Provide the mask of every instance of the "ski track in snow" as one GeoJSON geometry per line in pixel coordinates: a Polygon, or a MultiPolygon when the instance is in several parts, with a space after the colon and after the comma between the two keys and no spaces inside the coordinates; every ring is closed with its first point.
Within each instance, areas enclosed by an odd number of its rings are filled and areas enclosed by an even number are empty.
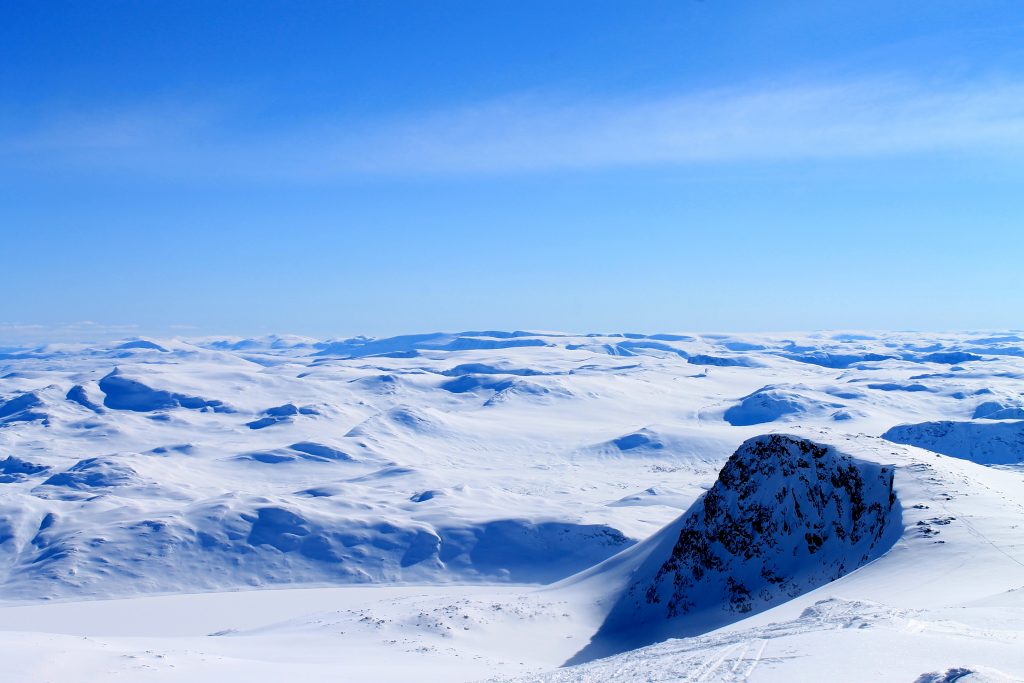
{"type": "MultiPolygon", "coordinates": [[[[322,341],[295,337],[131,340],[106,344],[60,344],[0,353],[0,671],[3,681],[471,681],[1016,681],[1024,678],[1024,342],[1015,334],[599,335],[484,331],[322,341]],[[713,485],[730,455],[748,438],[774,433],[825,446],[870,468],[892,467],[901,525],[866,565],[846,566],[835,582],[788,583],[792,600],[770,594],[757,607],[679,615],[664,622],[666,639],[571,667],[629,587],[668,558],[683,512],[713,485]]],[[[850,503],[840,495],[838,525],[850,503]]]]}

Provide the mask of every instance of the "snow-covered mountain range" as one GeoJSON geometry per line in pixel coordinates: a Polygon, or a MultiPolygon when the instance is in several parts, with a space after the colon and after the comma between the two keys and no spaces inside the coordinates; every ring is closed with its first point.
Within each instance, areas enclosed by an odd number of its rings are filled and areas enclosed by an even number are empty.
{"type": "Polygon", "coordinates": [[[478,331],[323,341],[295,337],[158,339],[7,349],[0,355],[0,617],[4,680],[271,680],[283,676],[325,680],[462,680],[524,676],[524,680],[1018,680],[1024,673],[1024,338],[1019,334],[577,335],[478,331]]]}

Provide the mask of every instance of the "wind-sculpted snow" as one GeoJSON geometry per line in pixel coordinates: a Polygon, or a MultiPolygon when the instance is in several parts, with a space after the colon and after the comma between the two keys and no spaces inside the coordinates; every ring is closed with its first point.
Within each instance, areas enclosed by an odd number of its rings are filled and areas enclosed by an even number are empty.
{"type": "Polygon", "coordinates": [[[646,561],[638,568],[590,645],[572,661],[578,662],[663,639],[703,633],[792,598],[846,574],[879,556],[895,541],[901,530],[901,512],[893,488],[894,468],[856,460],[809,440],[774,434],[746,441],[726,463],[713,487],[664,533],[646,561]]]}
{"type": "MultiPolygon", "coordinates": [[[[139,481],[137,474],[131,467],[111,458],[94,457],[81,460],[63,472],[55,474],[42,482],[41,486],[61,489],[82,490],[103,489],[133,484],[139,481]]],[[[47,495],[54,495],[48,492],[43,492],[47,495]]]]}
{"type": "Polygon", "coordinates": [[[528,368],[503,368],[481,363],[464,363],[443,371],[441,374],[451,377],[459,377],[467,375],[504,375],[527,376],[542,374],[542,372],[528,368]]]}
{"type": "Polygon", "coordinates": [[[301,442],[293,444],[286,448],[252,452],[238,455],[237,460],[258,462],[268,464],[276,464],[303,460],[317,462],[354,462],[356,458],[340,449],[330,446],[313,442],[301,442]]]}
{"type": "Polygon", "coordinates": [[[643,491],[622,498],[609,504],[614,507],[627,506],[643,506],[662,505],[684,509],[687,507],[688,497],[680,492],[656,487],[650,487],[643,491]]]}
{"type": "Polygon", "coordinates": [[[500,392],[513,386],[514,381],[510,379],[494,379],[489,376],[479,376],[466,374],[445,382],[440,385],[441,388],[452,393],[462,393],[479,390],[488,390],[496,392],[500,392]]]}
{"type": "Polygon", "coordinates": [[[664,448],[664,444],[655,433],[648,429],[644,429],[637,432],[625,435],[612,440],[611,445],[621,451],[628,451],[640,449],[659,450],[664,448]]]}
{"type": "Polygon", "coordinates": [[[892,382],[884,383],[870,383],[865,386],[871,389],[882,391],[924,392],[931,391],[928,387],[919,383],[908,384],[892,382]]]}
{"type": "Polygon", "coordinates": [[[543,405],[559,400],[565,400],[574,398],[572,391],[560,383],[548,383],[542,384],[536,381],[520,380],[513,380],[504,387],[491,386],[496,390],[492,396],[485,401],[484,406],[492,406],[507,402],[514,402],[518,401],[543,405]]]}
{"type": "Polygon", "coordinates": [[[908,680],[987,662],[1019,679],[1024,676],[1022,516],[1018,436],[1024,373],[1020,334],[823,333],[782,335],[593,333],[588,335],[486,331],[318,341],[305,337],[146,339],[5,349],[0,358],[0,594],[23,607],[0,607],[0,680],[130,680],[176,674],[194,680],[410,680],[410,674],[461,682],[506,673],[536,680],[580,651],[608,619],[586,658],[629,645],[612,626],[626,624],[634,642],[699,633],[551,674],[558,680],[865,680],[908,680]],[[178,629],[196,623],[193,638],[169,643],[139,629],[178,629]],[[276,617],[256,606],[272,603],[297,611],[276,617]],[[893,463],[898,503],[887,509],[893,463]],[[797,436],[750,438],[782,428],[797,436]]]}
{"type": "Polygon", "coordinates": [[[14,397],[0,403],[0,426],[17,422],[30,422],[36,420],[48,421],[48,414],[42,410],[43,402],[36,392],[29,392],[24,394],[14,397]]]}
{"type": "MultiPolygon", "coordinates": [[[[471,525],[442,526],[367,515],[355,506],[314,495],[302,502],[231,495],[186,507],[182,512],[157,514],[138,519],[121,510],[89,524],[52,512],[42,517],[35,534],[27,538],[5,584],[7,595],[66,596],[84,592],[103,595],[223,589],[301,583],[348,583],[482,581],[551,582],[599,562],[631,544],[621,533],[605,526],[509,519],[471,525]]],[[[89,490],[133,484],[133,473],[87,463],[45,481],[45,487],[89,490]]]]}
{"type": "Polygon", "coordinates": [[[217,412],[230,412],[231,409],[218,400],[208,400],[198,397],[151,388],[140,381],[123,376],[119,370],[115,369],[99,381],[99,387],[105,394],[104,404],[107,408],[140,412],[148,412],[179,407],[191,409],[211,409],[217,412]]]}
{"type": "MultiPolygon", "coordinates": [[[[984,355],[979,349],[1015,343],[1006,335],[984,335],[999,340],[972,345],[970,336],[818,335],[803,337],[615,333],[586,335],[473,331],[327,341],[284,336],[259,339],[138,339],[108,344],[65,344],[11,351],[0,363],[0,495],[10,508],[33,512],[7,543],[14,554],[28,558],[36,527],[49,512],[56,516],[46,533],[68,549],[80,578],[120,557],[153,584],[188,587],[188,570],[164,581],[138,531],[146,521],[162,520],[168,532],[147,531],[145,538],[164,538],[161,550],[211,570],[192,589],[262,585],[260,562],[277,582],[346,581],[363,574],[386,581],[427,566],[416,563],[384,573],[377,549],[346,554],[346,571],[329,571],[295,550],[280,564],[266,547],[234,553],[184,550],[200,532],[217,537],[216,524],[235,525],[232,515],[207,523],[181,511],[205,509],[231,493],[243,495],[231,509],[259,520],[257,497],[306,519],[310,537],[364,527],[368,519],[387,520],[397,529],[431,529],[438,537],[495,538],[489,524],[522,519],[526,529],[601,527],[630,541],[645,538],[695,499],[739,441],[772,426],[816,426],[878,434],[902,422],[968,418],[981,402],[1000,402],[985,418],[1009,423],[1019,399],[1024,360],[1014,355],[984,355]],[[247,570],[235,572],[232,557],[244,557],[247,570]],[[793,354],[828,362],[794,362],[793,354]],[[927,391],[887,390],[922,385],[927,391]],[[82,539],[102,539],[94,549],[82,539]]],[[[555,579],[584,562],[561,563],[576,552],[593,561],[611,552],[602,535],[579,534],[572,543],[547,543],[550,571],[479,569],[480,553],[441,560],[444,580],[525,575],[555,579]]],[[[24,587],[19,596],[110,594],[147,590],[139,581],[63,582],[53,591],[30,562],[10,567],[2,585],[24,587]]]]}
{"type": "Polygon", "coordinates": [[[1024,406],[1010,406],[994,411],[983,416],[985,419],[998,420],[1020,420],[1024,419],[1024,406]]]}
{"type": "Polygon", "coordinates": [[[103,408],[92,400],[84,386],[80,385],[75,385],[66,393],[66,399],[78,404],[87,409],[95,413],[103,413],[103,408]]]}
{"type": "Polygon", "coordinates": [[[976,407],[972,416],[975,419],[981,418],[993,420],[1009,420],[1024,419],[1024,404],[1019,397],[1004,401],[987,401],[983,402],[976,407]]]}
{"type": "Polygon", "coordinates": [[[261,417],[245,424],[251,429],[256,430],[284,423],[291,423],[297,416],[309,416],[318,415],[319,413],[315,407],[309,406],[298,407],[291,403],[287,403],[280,406],[275,406],[264,410],[261,417]]]}
{"type": "Polygon", "coordinates": [[[141,349],[159,351],[157,352],[166,353],[169,351],[158,344],[148,340],[140,339],[137,340],[126,342],[116,346],[115,349],[126,350],[130,350],[141,349]]]}
{"type": "Polygon", "coordinates": [[[784,353],[783,356],[795,361],[816,365],[828,368],[843,369],[860,364],[884,361],[894,358],[894,356],[875,353],[851,354],[824,352],[815,352],[811,353],[784,353]]]}
{"type": "Polygon", "coordinates": [[[688,362],[693,365],[699,365],[719,367],[754,367],[758,364],[750,359],[743,356],[732,356],[726,357],[703,354],[697,354],[688,356],[688,362]]]}
{"type": "MultiPolygon", "coordinates": [[[[739,354],[717,355],[706,353],[691,353],[668,342],[689,341],[693,339],[672,335],[655,335],[648,337],[641,335],[624,335],[635,337],[629,340],[612,344],[571,344],[566,347],[571,350],[585,350],[619,356],[656,355],[674,355],[686,360],[691,365],[726,367],[755,367],[759,364],[750,358],[739,354]],[[666,341],[656,341],[662,338],[666,341]]],[[[723,347],[728,351],[733,349],[723,347]]]]}
{"type": "Polygon", "coordinates": [[[732,426],[747,426],[772,422],[788,416],[803,416],[809,414],[835,413],[836,410],[843,408],[844,404],[818,400],[809,397],[800,391],[800,387],[791,388],[785,387],[766,386],[740,399],[738,403],[724,411],[723,418],[732,426]]]}
{"type": "MultiPolygon", "coordinates": [[[[894,426],[881,436],[893,442],[917,446],[938,453],[968,460],[985,465],[1013,465],[1024,463],[1024,419],[994,422],[982,421],[972,422],[940,421],[894,426]]],[[[990,419],[999,419],[989,415],[985,416],[990,419]]]]}
{"type": "Polygon", "coordinates": [[[0,462],[0,483],[8,483],[24,481],[30,476],[37,475],[47,472],[50,468],[44,465],[35,464],[12,456],[9,456],[0,462]]]}

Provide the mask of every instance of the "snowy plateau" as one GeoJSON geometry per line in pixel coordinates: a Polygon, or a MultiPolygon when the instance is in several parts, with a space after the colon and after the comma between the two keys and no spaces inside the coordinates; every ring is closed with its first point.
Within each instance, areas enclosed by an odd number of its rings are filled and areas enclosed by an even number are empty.
{"type": "Polygon", "coordinates": [[[299,337],[152,339],[0,350],[0,682],[89,681],[373,681],[808,681],[999,682],[1024,680],[1024,336],[1013,333],[941,334],[640,335],[477,331],[323,341],[299,337]]]}

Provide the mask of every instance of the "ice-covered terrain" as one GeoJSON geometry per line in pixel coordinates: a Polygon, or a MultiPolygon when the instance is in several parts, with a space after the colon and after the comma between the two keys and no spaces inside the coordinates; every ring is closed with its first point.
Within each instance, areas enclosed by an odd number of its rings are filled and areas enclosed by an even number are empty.
{"type": "Polygon", "coordinates": [[[2,681],[137,680],[572,681],[791,680],[1010,681],[1024,678],[1024,337],[1014,334],[590,335],[481,331],[322,341],[295,337],[156,339],[4,350],[0,362],[0,675],[2,681]]]}

